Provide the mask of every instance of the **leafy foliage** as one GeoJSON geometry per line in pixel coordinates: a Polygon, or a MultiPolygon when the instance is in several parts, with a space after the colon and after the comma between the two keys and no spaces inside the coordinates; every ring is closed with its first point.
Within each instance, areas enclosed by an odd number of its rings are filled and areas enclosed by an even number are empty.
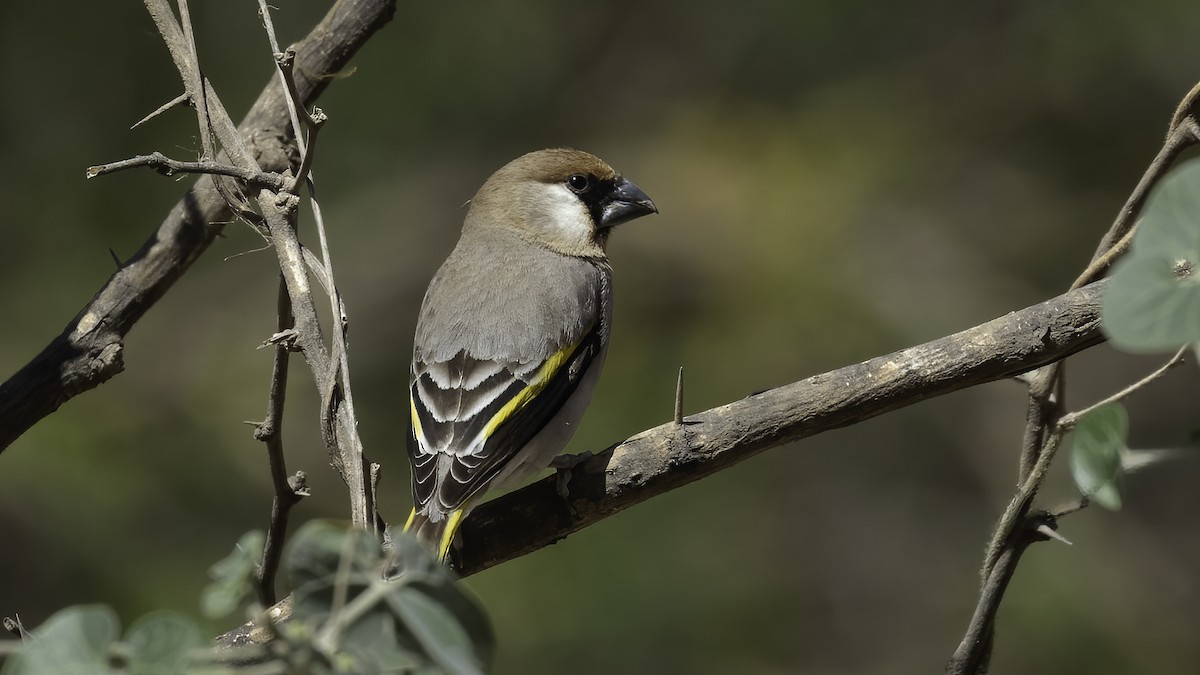
{"type": "Polygon", "coordinates": [[[201,596],[201,608],[203,613],[210,618],[217,618],[225,616],[247,603],[254,593],[255,573],[262,555],[265,538],[261,531],[251,531],[242,536],[231,553],[210,568],[210,572],[213,582],[205,588],[201,596]]]}
{"type": "Polygon", "coordinates": [[[402,672],[427,673],[481,673],[492,658],[495,642],[489,621],[473,598],[466,594],[448,569],[438,563],[411,536],[398,537],[392,557],[386,554],[376,540],[365,532],[348,530],[328,523],[313,522],[298,531],[285,562],[293,585],[294,618],[314,635],[313,643],[336,667],[328,672],[369,672],[381,669],[403,667],[402,672]],[[390,566],[388,580],[382,572],[390,566]]]}
{"type": "Polygon", "coordinates": [[[1192,160],[1174,171],[1154,191],[1146,204],[1128,254],[1115,265],[1102,307],[1103,328],[1112,342],[1121,349],[1133,352],[1169,351],[1200,340],[1200,160],[1192,160]]]}
{"type": "Polygon", "coordinates": [[[35,631],[18,654],[5,664],[2,675],[47,675],[53,673],[91,673],[100,674],[116,672],[109,666],[109,650],[120,634],[119,622],[111,607],[93,605],[71,607],[57,612],[35,631]]]}
{"type": "Polygon", "coordinates": [[[199,628],[191,619],[172,612],[154,612],[140,618],[131,625],[125,636],[125,643],[129,650],[129,661],[124,672],[139,675],[168,675],[183,672],[187,666],[191,651],[203,647],[206,641],[199,628]]]}
{"type": "MultiPolygon", "coordinates": [[[[293,620],[274,627],[279,639],[267,648],[237,655],[203,648],[207,642],[194,621],[169,612],[152,613],[133,623],[122,641],[119,622],[112,609],[102,606],[79,606],[61,610],[42,625],[0,671],[0,675],[59,675],[65,673],[156,675],[183,673],[234,673],[273,662],[282,672],[343,673],[384,672],[392,673],[473,675],[485,672],[494,655],[494,637],[489,620],[476,601],[466,593],[451,572],[439,564],[412,538],[402,534],[389,554],[371,534],[326,522],[312,522],[299,529],[285,554],[285,569],[293,584],[293,620]]],[[[239,607],[252,606],[254,573],[262,545],[261,532],[244,534],[232,554],[212,567],[215,582],[204,592],[202,604],[209,615],[225,615],[239,607]]]]}

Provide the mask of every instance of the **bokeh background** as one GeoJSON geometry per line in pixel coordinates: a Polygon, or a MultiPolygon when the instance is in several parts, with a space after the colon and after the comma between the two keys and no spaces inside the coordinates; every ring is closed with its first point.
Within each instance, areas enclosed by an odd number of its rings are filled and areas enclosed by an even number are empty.
{"type": "MultiPolygon", "coordinates": [[[[490,2],[405,4],[319,102],[329,115],[316,165],[337,273],[351,316],[351,362],[363,438],[371,456],[385,465],[383,512],[394,523],[408,512],[404,392],[415,314],[427,280],[453,245],[466,201],[490,172],[521,152],[572,144],[599,154],[653,195],[663,213],[620,228],[610,247],[618,285],[614,341],[605,376],[573,450],[597,450],[669,418],[676,367],[687,368],[689,413],[958,330],[1057,294],[1073,280],[1158,146],[1175,103],[1200,76],[1197,3],[723,2],[490,2]]],[[[1021,385],[1001,381],[781,448],[613,517],[559,544],[468,579],[499,631],[498,673],[939,673],[973,610],[986,535],[1012,492],[1025,403],[1021,385]]],[[[126,372],[40,423],[0,455],[0,611],[34,625],[65,604],[105,602],[128,620],[157,607],[194,613],[207,570],[247,530],[266,526],[271,490],[264,454],[243,422],[263,416],[271,353],[254,349],[274,329],[275,258],[244,225],[235,224],[128,336],[126,372]]],[[[0,196],[0,377],[16,371],[62,328],[113,271],[112,257],[134,253],[187,186],[145,171],[84,181],[84,167],[156,149],[185,160],[199,155],[194,114],[180,109],[131,132],[129,126],[182,89],[139,2],[0,4],[0,196]]],[[[1063,523],[1075,546],[1039,545],[1025,557],[1000,614],[995,673],[1193,673],[1200,653],[1199,463],[1187,458],[1130,479],[1125,511],[1088,510],[1063,523]]],[[[192,2],[204,68],[237,118],[273,72],[252,2],[192,2]]],[[[286,434],[291,469],[306,469],[315,494],[296,509],[296,520],[346,517],[345,492],[323,456],[308,373],[295,367],[286,434]]],[[[1135,447],[1187,444],[1196,429],[1197,371],[1189,366],[1130,402],[1135,447]]],[[[1100,347],[1070,362],[1070,404],[1079,407],[1117,389],[1157,363],[1100,347]]],[[[299,39],[326,9],[326,2],[284,2],[275,15],[282,41],[299,39]]],[[[1062,461],[1043,499],[1052,506],[1074,496],[1062,461]]]]}

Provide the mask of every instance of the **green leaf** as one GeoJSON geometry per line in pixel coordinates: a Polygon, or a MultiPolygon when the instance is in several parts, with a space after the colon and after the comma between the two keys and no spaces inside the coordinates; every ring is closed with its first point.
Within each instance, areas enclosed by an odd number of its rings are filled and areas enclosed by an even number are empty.
{"type": "Polygon", "coordinates": [[[1200,158],[1185,163],[1167,176],[1151,195],[1145,206],[1128,254],[1115,265],[1102,303],[1102,328],[1117,348],[1133,352],[1157,352],[1174,350],[1187,343],[1200,340],[1200,158]]]}
{"type": "Polygon", "coordinates": [[[34,631],[32,636],[21,650],[3,666],[2,675],[59,675],[69,673],[82,673],[101,675],[116,672],[109,665],[108,651],[119,635],[119,622],[113,610],[106,606],[76,606],[60,610],[34,631]]]}
{"type": "Polygon", "coordinates": [[[443,672],[482,675],[481,664],[477,661],[475,644],[457,616],[446,606],[439,603],[433,597],[411,587],[402,587],[388,595],[388,604],[421,651],[443,672]]]}
{"type": "Polygon", "coordinates": [[[1097,408],[1080,419],[1075,428],[1070,449],[1070,466],[1073,479],[1082,493],[1105,508],[1117,511],[1121,506],[1119,482],[1122,476],[1121,459],[1126,449],[1128,426],[1127,414],[1122,404],[1114,403],[1097,408]]]}
{"type": "Polygon", "coordinates": [[[416,672],[425,662],[419,651],[413,649],[399,636],[396,618],[382,606],[378,606],[350,626],[342,636],[340,655],[346,663],[341,672],[416,672]]]}
{"type": "Polygon", "coordinates": [[[285,556],[284,566],[294,587],[298,588],[313,581],[322,584],[330,583],[339,571],[345,555],[347,566],[341,572],[355,574],[368,573],[378,576],[385,559],[381,544],[371,535],[361,530],[351,530],[339,522],[316,520],[305,524],[294,534],[285,556]]]}
{"type": "Polygon", "coordinates": [[[491,663],[495,648],[495,635],[487,615],[478,601],[448,568],[438,563],[421,543],[411,536],[403,534],[395,538],[394,562],[397,569],[397,579],[403,581],[408,587],[419,591],[449,612],[468,637],[481,663],[486,664],[491,663]]]}
{"type": "Polygon", "coordinates": [[[1113,511],[1117,511],[1121,509],[1122,505],[1122,498],[1118,487],[1115,481],[1100,486],[1089,496],[1089,500],[1094,502],[1107,509],[1113,511]]]}
{"type": "Polygon", "coordinates": [[[205,640],[198,626],[189,619],[175,613],[166,611],[152,613],[140,618],[130,627],[125,640],[129,648],[129,660],[127,671],[131,675],[170,675],[185,671],[190,650],[204,646],[205,640]]]}
{"type": "Polygon", "coordinates": [[[441,565],[412,537],[398,537],[391,555],[384,552],[379,542],[369,534],[327,522],[316,521],[303,526],[292,539],[284,563],[293,585],[294,618],[308,627],[310,634],[330,634],[325,629],[334,621],[338,627],[331,672],[402,672],[420,674],[483,673],[494,652],[494,635],[486,615],[449,569],[441,565]],[[355,607],[350,617],[334,614],[333,599],[340,589],[345,601],[341,611],[355,607]],[[389,581],[384,578],[385,569],[395,574],[389,581]]]}
{"type": "Polygon", "coordinates": [[[201,610],[208,618],[218,618],[226,616],[239,608],[255,594],[255,575],[262,556],[265,537],[261,531],[252,531],[243,535],[228,556],[214,564],[210,569],[210,575],[214,581],[203,590],[201,597],[201,610]]]}

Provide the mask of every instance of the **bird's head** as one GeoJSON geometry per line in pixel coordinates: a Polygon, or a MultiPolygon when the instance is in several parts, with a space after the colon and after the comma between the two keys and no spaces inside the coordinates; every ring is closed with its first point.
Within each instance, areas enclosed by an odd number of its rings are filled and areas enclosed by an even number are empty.
{"type": "Polygon", "coordinates": [[[609,232],[614,226],[657,211],[655,204],[641,189],[618,174],[605,161],[585,152],[564,147],[531,152],[512,161],[494,173],[485,183],[472,200],[463,231],[475,228],[512,228],[520,236],[552,250],[568,255],[603,258],[609,232]]]}

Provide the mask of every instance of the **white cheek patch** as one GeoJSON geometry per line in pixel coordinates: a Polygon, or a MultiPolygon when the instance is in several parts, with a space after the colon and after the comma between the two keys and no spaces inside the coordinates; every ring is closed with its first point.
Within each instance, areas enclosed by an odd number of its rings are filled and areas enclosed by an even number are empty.
{"type": "Polygon", "coordinates": [[[544,184],[545,195],[543,201],[542,215],[545,220],[539,225],[549,234],[564,241],[584,245],[591,243],[594,237],[594,226],[589,211],[577,195],[561,183],[544,184]]]}

